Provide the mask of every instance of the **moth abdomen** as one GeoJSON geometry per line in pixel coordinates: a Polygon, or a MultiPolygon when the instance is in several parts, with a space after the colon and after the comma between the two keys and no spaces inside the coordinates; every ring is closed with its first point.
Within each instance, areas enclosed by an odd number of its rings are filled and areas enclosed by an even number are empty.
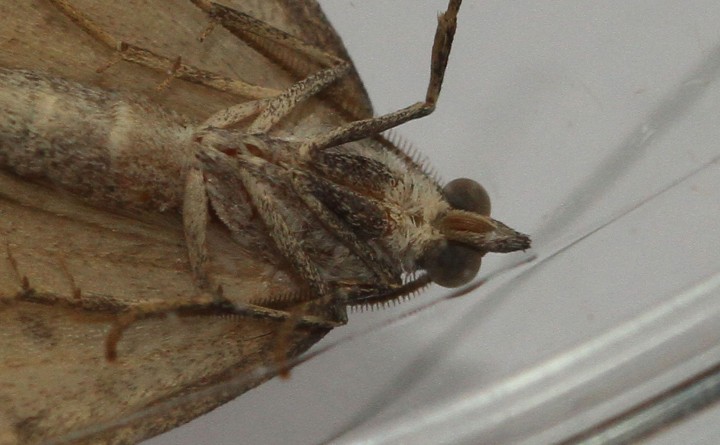
{"type": "Polygon", "coordinates": [[[0,69],[0,107],[5,111],[0,123],[0,166],[21,176],[41,180],[76,194],[93,204],[116,208],[166,210],[179,207],[182,201],[185,172],[193,159],[191,132],[178,115],[166,111],[142,98],[88,87],[66,80],[27,70],[0,69]]]}

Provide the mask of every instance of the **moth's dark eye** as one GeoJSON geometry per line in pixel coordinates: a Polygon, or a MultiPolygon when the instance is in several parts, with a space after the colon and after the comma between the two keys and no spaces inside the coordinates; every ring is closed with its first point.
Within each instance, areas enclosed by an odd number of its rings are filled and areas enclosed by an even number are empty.
{"type": "Polygon", "coordinates": [[[431,279],[440,286],[452,288],[461,286],[471,281],[478,273],[481,263],[482,254],[476,250],[461,244],[450,241],[448,242],[439,242],[435,245],[430,247],[423,257],[421,264],[431,279]]]}
{"type": "Polygon", "coordinates": [[[458,178],[448,183],[443,189],[443,193],[447,200],[453,208],[474,212],[486,216],[490,216],[491,207],[490,198],[487,192],[479,183],[467,178],[458,178]]]}

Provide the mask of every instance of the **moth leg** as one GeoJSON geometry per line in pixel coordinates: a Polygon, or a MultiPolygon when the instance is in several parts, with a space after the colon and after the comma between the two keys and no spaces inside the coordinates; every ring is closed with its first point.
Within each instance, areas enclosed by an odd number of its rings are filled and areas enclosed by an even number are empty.
{"type": "Polygon", "coordinates": [[[322,67],[328,67],[345,63],[343,59],[307,43],[300,39],[256,18],[226,6],[207,0],[189,0],[194,4],[209,15],[214,22],[218,22],[231,33],[258,51],[269,56],[285,66],[297,65],[300,61],[296,54],[302,54],[322,67]]]}
{"type": "Polygon", "coordinates": [[[213,285],[209,272],[209,258],[206,239],[209,215],[208,208],[208,201],[202,172],[193,167],[188,173],[185,186],[182,212],[185,237],[192,274],[199,289],[211,292],[219,297],[221,293],[220,288],[213,285]]]}
{"type": "Polygon", "coordinates": [[[278,90],[257,86],[238,80],[224,77],[189,65],[183,64],[179,58],[171,59],[115,38],[100,27],[87,16],[73,6],[69,0],[48,0],[73,22],[87,33],[110,49],[116,52],[119,59],[138,64],[165,73],[170,70],[171,76],[207,86],[241,96],[258,99],[275,96],[280,93],[278,90]]]}
{"type": "Polygon", "coordinates": [[[251,134],[264,133],[268,132],[272,127],[288,114],[299,104],[311,97],[315,95],[347,73],[350,68],[350,64],[346,62],[342,63],[309,76],[293,85],[278,96],[271,98],[265,108],[247,129],[247,133],[251,134]]]}
{"type": "MultiPolygon", "coordinates": [[[[319,302],[315,306],[323,313],[329,308],[339,307],[334,290],[322,277],[320,272],[303,247],[301,241],[291,231],[281,212],[278,212],[262,182],[266,177],[265,167],[267,163],[261,159],[237,154],[231,158],[212,147],[205,147],[198,152],[198,159],[202,165],[202,174],[199,170],[191,173],[187,188],[185,208],[189,211],[183,217],[188,239],[191,258],[198,258],[193,267],[202,281],[208,277],[206,266],[208,262],[204,240],[209,208],[206,187],[215,185],[209,195],[217,213],[224,214],[226,210],[214,200],[224,202],[231,196],[235,196],[240,188],[246,192],[249,202],[265,226],[281,256],[287,260],[309,287],[312,294],[318,297],[319,302]],[[224,181],[215,181],[215,176],[223,177],[224,181]],[[208,184],[203,183],[204,177],[208,177],[208,184]],[[217,184],[231,185],[228,187],[221,187],[217,184]]],[[[341,323],[346,322],[346,314],[337,310],[338,314],[329,314],[341,323]]],[[[232,228],[232,215],[228,214],[226,217],[232,228]]]]}
{"type": "Polygon", "coordinates": [[[312,313],[327,315],[341,324],[345,324],[347,320],[344,304],[339,304],[337,292],[322,277],[319,270],[303,247],[301,242],[290,230],[287,224],[275,207],[267,194],[260,188],[256,172],[250,169],[238,169],[237,174],[255,209],[266,227],[271,238],[282,257],[288,261],[303,280],[310,288],[311,292],[319,297],[311,307],[312,313]]]}
{"type": "MultiPolygon", "coordinates": [[[[393,291],[400,280],[401,271],[395,265],[387,263],[363,242],[362,237],[369,239],[377,238],[387,230],[384,211],[371,200],[344,189],[337,189],[330,181],[305,175],[300,171],[273,171],[277,166],[258,157],[237,153],[227,155],[209,146],[199,151],[198,158],[212,190],[210,194],[212,203],[217,212],[225,215],[224,219],[232,223],[232,214],[221,204],[237,193],[238,188],[245,191],[250,204],[262,222],[280,254],[296,271],[317,298],[317,306],[321,311],[325,308],[337,308],[347,303],[347,296],[352,295],[355,290],[353,286],[328,284],[323,278],[314,262],[309,256],[297,235],[291,231],[272,198],[272,193],[263,188],[266,181],[274,181],[281,175],[291,175],[281,181],[291,183],[292,190],[316,217],[325,225],[362,261],[368,265],[369,270],[376,272],[379,283],[373,287],[373,291],[387,293],[393,291]],[[327,206],[334,208],[337,213],[332,212],[327,206]],[[337,214],[349,215],[343,219],[337,214]],[[220,182],[215,178],[224,178],[220,182]]],[[[337,320],[344,320],[344,314],[337,320]]]]}
{"type": "Polygon", "coordinates": [[[32,292],[29,281],[26,275],[21,274],[18,265],[17,261],[14,257],[11,250],[10,243],[6,241],[6,258],[10,266],[10,269],[18,281],[21,291],[13,298],[23,297],[21,296],[26,295],[32,292]]]}
{"type": "Polygon", "coordinates": [[[265,133],[300,103],[321,91],[326,87],[346,74],[351,68],[350,63],[318,48],[308,44],[293,36],[266,23],[234,9],[206,0],[190,0],[199,8],[206,12],[215,21],[242,40],[263,54],[268,54],[285,65],[292,65],[301,60],[296,54],[302,54],[324,69],[309,75],[266,103],[249,106],[242,105],[221,111],[202,124],[206,127],[226,128],[249,116],[248,112],[252,107],[264,109],[247,130],[248,133],[265,133]]]}
{"type": "Polygon", "coordinates": [[[60,267],[68,282],[70,288],[71,294],[74,299],[79,300],[82,298],[82,290],[78,287],[76,282],[66,263],[62,257],[58,259],[60,267]]]}
{"type": "Polygon", "coordinates": [[[200,132],[217,128],[224,129],[232,126],[248,118],[261,112],[267,105],[270,99],[257,99],[251,101],[245,102],[220,110],[209,117],[209,118],[199,125],[197,131],[200,132]]]}
{"type": "Polygon", "coordinates": [[[179,316],[188,316],[207,315],[215,313],[236,315],[259,319],[273,320],[280,322],[292,321],[294,327],[313,329],[331,329],[338,326],[338,323],[317,316],[301,316],[297,314],[250,304],[236,304],[225,301],[219,302],[212,297],[202,296],[183,302],[173,302],[151,303],[136,305],[117,316],[106,337],[105,344],[105,356],[108,361],[115,361],[117,357],[117,346],[122,338],[124,331],[136,322],[146,319],[167,317],[170,313],[179,316]]]}
{"type": "MultiPolygon", "coordinates": [[[[368,243],[360,239],[352,229],[316,197],[316,193],[327,193],[324,189],[336,187],[332,182],[326,181],[322,184],[317,184],[322,179],[315,179],[300,171],[293,171],[291,181],[295,193],[318,219],[323,224],[371,270],[382,283],[377,286],[389,289],[400,273],[394,265],[383,256],[378,256],[368,243]],[[388,285],[382,286],[383,282],[388,285]]],[[[340,200],[351,206],[354,200],[358,205],[364,205],[366,198],[345,192],[340,200]]],[[[373,221],[364,220],[362,225],[366,227],[373,226],[373,221]]],[[[372,212],[353,212],[359,216],[370,213],[372,218],[372,212]]]]}
{"type": "Polygon", "coordinates": [[[297,82],[273,98],[260,99],[243,103],[221,110],[215,113],[199,126],[200,131],[212,128],[228,128],[255,114],[259,114],[245,131],[249,134],[255,134],[266,133],[276,124],[302,102],[315,95],[347,73],[351,67],[349,63],[343,61],[342,63],[309,76],[297,82]]]}
{"type": "Polygon", "coordinates": [[[374,118],[355,121],[337,128],[327,133],[319,135],[304,142],[300,148],[301,155],[307,157],[311,152],[366,138],[400,125],[406,122],[426,116],[434,111],[440,92],[457,24],[457,13],[462,0],[450,0],[447,11],[438,17],[438,25],[435,36],[432,53],[430,78],[426,94],[425,100],[388,114],[374,118]]]}

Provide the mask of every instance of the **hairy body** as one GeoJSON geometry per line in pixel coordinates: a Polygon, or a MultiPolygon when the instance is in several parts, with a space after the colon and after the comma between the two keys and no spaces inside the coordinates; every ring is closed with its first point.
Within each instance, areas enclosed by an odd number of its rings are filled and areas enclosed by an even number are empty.
{"type": "MultiPolygon", "coordinates": [[[[95,10],[96,2],[47,0],[48,11],[37,23],[52,28],[50,17],[63,16],[60,47],[66,34],[91,40],[90,47],[144,68],[118,89],[101,85],[106,77],[87,74],[87,66],[67,68],[72,48],[59,55],[49,50],[50,66],[22,51],[14,51],[11,65],[0,73],[0,179],[0,230],[6,251],[0,269],[0,338],[6,359],[0,366],[0,443],[36,442],[75,430],[84,442],[130,443],[181,423],[262,381],[278,369],[255,374],[252,369],[298,354],[330,328],[345,322],[346,305],[384,304],[432,282],[457,288],[475,277],[483,254],[527,249],[530,239],[491,218],[488,197],[475,181],[457,179],[443,188],[410,157],[378,134],[435,110],[461,1],[451,0],[446,13],[440,17],[433,50],[430,82],[424,101],[373,119],[361,85],[315,2],[276,2],[302,29],[321,30],[304,34],[317,48],[237,10],[202,0],[192,0],[198,10],[179,10],[193,26],[211,17],[235,36],[285,69],[252,68],[246,74],[271,82],[295,72],[296,83],[276,89],[256,87],[175,61],[117,39],[97,25],[115,26],[117,14],[133,10],[110,2],[95,10]],[[191,81],[160,99],[156,87],[168,79],[151,79],[150,74],[171,67],[171,76],[191,81]],[[237,384],[222,386],[228,377],[248,375],[237,384]],[[202,106],[186,97],[197,92],[200,83],[202,106]],[[134,79],[147,79],[149,85],[136,91],[134,79]],[[71,401],[67,409],[57,410],[58,401],[71,401]],[[404,275],[421,274],[405,283],[404,275]],[[237,93],[253,99],[239,102],[237,93]],[[120,360],[121,371],[108,360],[120,360]],[[163,320],[169,314],[181,320],[163,320]]],[[[11,28],[25,24],[18,35],[28,35],[33,11],[0,4],[16,15],[11,28]]],[[[274,21],[278,16],[251,2],[236,4],[274,21]]],[[[168,11],[143,0],[147,11],[168,11]]],[[[8,39],[13,44],[26,44],[24,39],[8,39]]]]}
{"type": "Polygon", "coordinates": [[[338,244],[327,227],[315,222],[324,216],[310,211],[301,202],[302,192],[311,195],[360,234],[363,242],[372,246],[376,257],[382,256],[392,284],[401,285],[401,273],[414,272],[416,262],[428,243],[443,236],[431,223],[449,208],[435,182],[417,167],[372,141],[346,144],[338,148],[304,156],[299,149],[302,140],[283,139],[204,127],[140,97],[101,90],[32,71],[0,69],[0,106],[9,111],[0,122],[0,166],[21,176],[72,192],[93,205],[125,212],[183,213],[184,206],[192,206],[187,197],[188,176],[193,168],[203,173],[203,187],[215,212],[226,225],[237,242],[248,249],[259,249],[267,259],[277,255],[260,221],[253,217],[253,207],[237,178],[232,178],[233,158],[243,157],[249,170],[255,170],[260,178],[252,184],[259,195],[270,197],[292,236],[301,238],[320,268],[323,280],[348,280],[358,285],[373,284],[374,272],[352,255],[349,249],[338,244]],[[300,192],[297,175],[302,175],[308,189],[300,192]]]}

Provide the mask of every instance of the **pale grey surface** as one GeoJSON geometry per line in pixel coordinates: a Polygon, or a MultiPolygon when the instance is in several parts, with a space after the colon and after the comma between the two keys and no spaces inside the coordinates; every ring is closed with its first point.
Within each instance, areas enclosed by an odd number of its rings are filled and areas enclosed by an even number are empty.
{"type": "Polygon", "coordinates": [[[679,444],[688,445],[717,445],[720,434],[720,405],[716,405],[708,409],[700,412],[694,416],[668,430],[649,439],[642,443],[642,445],[675,445],[679,444]]]}
{"type": "MultiPolygon", "coordinates": [[[[512,273],[522,275],[509,283],[502,279],[463,298],[445,302],[395,326],[361,337],[294,370],[291,381],[273,381],[191,423],[146,443],[151,444],[300,444],[326,442],[351,443],[546,443],[605,418],[720,359],[716,276],[720,271],[719,197],[720,169],[717,162],[559,254],[555,252],[720,156],[720,8],[717,1],[465,1],[438,112],[398,131],[424,153],[443,178],[466,176],[480,180],[492,195],[495,217],[534,236],[536,254],[548,259],[512,273]],[[677,312],[657,312],[677,303],[677,312]]],[[[417,101],[424,95],[436,13],[444,9],[445,1],[329,0],[322,4],[344,40],[380,114],[417,101]]],[[[411,309],[411,304],[390,310],[353,316],[348,327],[335,331],[325,343],[411,309]]],[[[698,443],[715,421],[706,415],[683,425],[683,442],[698,443]]],[[[484,274],[521,257],[497,257],[485,263],[484,274]]],[[[434,288],[412,302],[419,305],[447,292],[434,288]]]]}

